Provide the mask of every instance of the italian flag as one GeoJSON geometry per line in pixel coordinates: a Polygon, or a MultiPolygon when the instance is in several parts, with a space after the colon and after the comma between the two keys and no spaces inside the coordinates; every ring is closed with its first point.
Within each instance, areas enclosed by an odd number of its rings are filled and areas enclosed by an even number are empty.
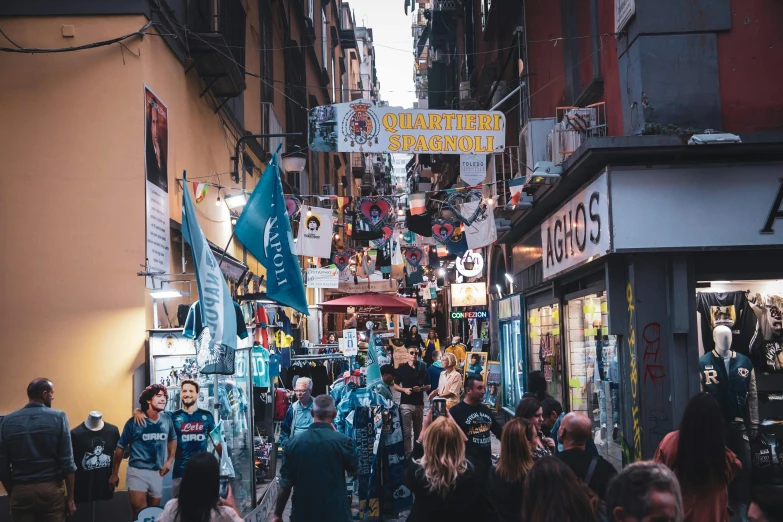
{"type": "Polygon", "coordinates": [[[509,180],[508,185],[510,192],[510,201],[512,205],[517,205],[519,202],[522,194],[522,190],[524,185],[525,179],[524,177],[520,177],[509,180]]]}
{"type": "Polygon", "coordinates": [[[409,195],[409,199],[410,211],[411,215],[420,215],[425,213],[426,203],[426,195],[422,193],[423,194],[413,194],[409,195]]]}
{"type": "Polygon", "coordinates": [[[209,185],[202,183],[193,182],[193,187],[194,191],[195,201],[198,204],[202,202],[206,196],[208,191],[209,185]]]}

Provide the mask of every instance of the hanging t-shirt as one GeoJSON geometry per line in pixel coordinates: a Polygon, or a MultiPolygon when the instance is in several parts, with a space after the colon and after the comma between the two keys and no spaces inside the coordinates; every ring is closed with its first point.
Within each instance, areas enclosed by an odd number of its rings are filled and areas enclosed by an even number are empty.
{"type": "Polygon", "coordinates": [[[117,447],[124,450],[129,449],[130,455],[129,466],[139,469],[158,471],[162,469],[167,456],[167,443],[177,438],[171,417],[166,414],[161,414],[157,422],[147,418],[144,426],[137,425],[132,417],[127,421],[118,442],[117,447]]]}
{"type": "Polygon", "coordinates": [[[255,332],[255,340],[259,341],[264,348],[269,348],[268,333],[267,329],[269,322],[265,308],[262,306],[258,306],[256,310],[256,316],[255,318],[257,326],[255,332]]]}
{"type": "Polygon", "coordinates": [[[270,353],[269,360],[269,375],[270,379],[274,379],[280,375],[280,368],[282,359],[281,355],[275,352],[276,353],[270,353]]]}
{"type": "Polygon", "coordinates": [[[713,338],[713,329],[721,325],[729,327],[732,331],[732,339],[731,350],[750,357],[758,362],[758,357],[763,339],[760,333],[757,319],[755,314],[751,308],[744,291],[722,293],[713,293],[703,292],[698,294],[697,301],[697,310],[701,315],[701,334],[704,353],[708,353],[716,347],[713,338]]]}
{"type": "Polygon", "coordinates": [[[260,387],[270,387],[270,375],[269,371],[270,353],[266,348],[255,346],[252,350],[253,378],[253,386],[260,387]]]}
{"type": "Polygon", "coordinates": [[[105,423],[102,429],[95,431],[89,429],[82,423],[71,431],[71,438],[74,459],[77,469],[75,474],[74,491],[75,502],[79,503],[112,499],[114,490],[108,482],[112,472],[112,458],[120,436],[118,427],[110,424],[105,423]]]}
{"type": "MultiPolygon", "coordinates": [[[[200,301],[196,301],[191,307],[188,313],[183,331],[183,336],[187,338],[193,339],[197,338],[202,331],[207,326],[202,323],[201,306],[200,301]]],[[[233,303],[236,315],[237,333],[241,340],[248,337],[248,333],[241,308],[237,303],[233,303]]]]}
{"type": "Polygon", "coordinates": [[[406,214],[406,225],[409,231],[413,232],[423,237],[432,237],[432,214],[428,213],[417,215],[411,215],[409,209],[406,214]]]}
{"type": "Polygon", "coordinates": [[[216,427],[213,415],[205,409],[196,409],[191,415],[182,408],[171,414],[177,438],[177,446],[173,470],[173,478],[182,478],[184,471],[185,465],[192,456],[208,450],[209,435],[216,427]]]}

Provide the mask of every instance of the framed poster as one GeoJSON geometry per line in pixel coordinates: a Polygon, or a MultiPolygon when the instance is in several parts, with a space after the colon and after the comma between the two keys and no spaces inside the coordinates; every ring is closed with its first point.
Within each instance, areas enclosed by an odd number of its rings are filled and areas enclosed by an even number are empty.
{"type": "Polygon", "coordinates": [[[481,378],[486,383],[487,376],[488,354],[487,352],[469,352],[466,363],[466,367],[464,376],[464,380],[471,376],[481,378]]]}
{"type": "Polygon", "coordinates": [[[498,411],[500,404],[501,382],[501,363],[496,361],[492,361],[488,363],[486,375],[486,390],[483,402],[493,411],[498,411]]]}

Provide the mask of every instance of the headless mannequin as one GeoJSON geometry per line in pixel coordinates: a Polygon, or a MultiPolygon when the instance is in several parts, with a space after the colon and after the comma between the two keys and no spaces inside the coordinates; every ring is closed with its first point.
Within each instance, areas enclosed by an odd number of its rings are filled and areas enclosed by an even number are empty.
{"type": "Polygon", "coordinates": [[[105,424],[102,418],[102,413],[98,411],[91,411],[88,416],[84,423],[87,428],[92,431],[99,431],[103,429],[105,424]]]}
{"type": "MultiPolygon", "coordinates": [[[[715,343],[715,351],[724,361],[737,354],[731,351],[732,337],[732,332],[730,328],[726,326],[717,326],[713,331],[713,339],[715,343]]],[[[758,400],[755,373],[753,369],[750,376],[750,383],[748,397],[748,409],[750,421],[753,428],[756,428],[759,423],[758,408],[758,400]]]]}

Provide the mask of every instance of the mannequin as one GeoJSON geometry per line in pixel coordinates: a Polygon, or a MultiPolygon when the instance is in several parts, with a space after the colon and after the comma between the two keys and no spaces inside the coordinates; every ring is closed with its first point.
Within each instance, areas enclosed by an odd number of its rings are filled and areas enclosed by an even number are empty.
{"type": "Polygon", "coordinates": [[[88,416],[84,423],[85,427],[86,427],[91,431],[99,431],[103,429],[105,424],[102,418],[102,413],[98,411],[91,411],[88,416]]]}
{"type": "Polygon", "coordinates": [[[750,501],[751,456],[749,439],[757,433],[759,419],[757,390],[754,369],[751,360],[746,356],[731,350],[733,337],[730,327],[719,325],[713,331],[714,349],[700,357],[699,361],[701,382],[703,390],[715,397],[722,409],[726,426],[726,446],[735,453],[742,463],[743,468],[739,475],[729,484],[729,495],[730,505],[735,513],[739,513],[741,520],[747,520],[746,515],[750,501]],[[745,424],[749,420],[751,431],[749,435],[745,424]]]}

